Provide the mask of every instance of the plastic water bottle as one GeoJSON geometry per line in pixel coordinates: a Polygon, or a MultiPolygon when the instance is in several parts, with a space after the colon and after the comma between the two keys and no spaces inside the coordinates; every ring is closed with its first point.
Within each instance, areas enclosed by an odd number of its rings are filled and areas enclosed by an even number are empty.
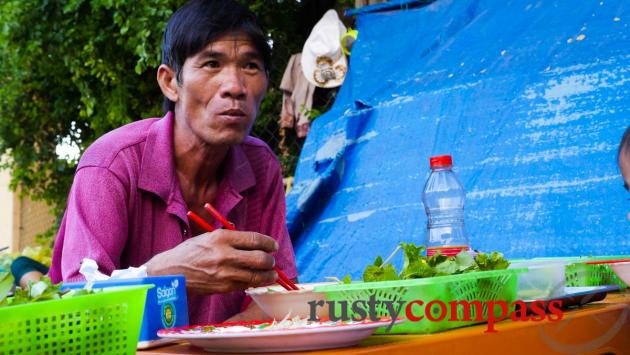
{"type": "Polygon", "coordinates": [[[464,210],[465,192],[461,184],[452,170],[452,159],[450,155],[430,157],[431,173],[424,187],[422,199],[427,217],[427,233],[426,244],[428,257],[439,251],[443,255],[450,256],[455,255],[461,251],[469,249],[469,242],[464,227],[464,210]]]}

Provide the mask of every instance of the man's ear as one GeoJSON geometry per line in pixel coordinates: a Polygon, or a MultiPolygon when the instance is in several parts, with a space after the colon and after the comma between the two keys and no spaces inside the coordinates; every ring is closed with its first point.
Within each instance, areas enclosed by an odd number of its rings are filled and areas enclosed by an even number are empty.
{"type": "Polygon", "coordinates": [[[173,102],[178,102],[178,89],[179,88],[175,71],[167,65],[162,64],[158,67],[157,76],[157,80],[163,95],[173,102]]]}

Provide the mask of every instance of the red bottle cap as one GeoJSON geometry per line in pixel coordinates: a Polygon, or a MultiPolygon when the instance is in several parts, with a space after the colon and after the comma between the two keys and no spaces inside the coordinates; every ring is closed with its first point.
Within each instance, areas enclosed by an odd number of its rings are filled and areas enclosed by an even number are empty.
{"type": "Polygon", "coordinates": [[[430,157],[430,167],[431,169],[439,167],[452,167],[452,159],[450,155],[444,155],[440,156],[430,157]]]}

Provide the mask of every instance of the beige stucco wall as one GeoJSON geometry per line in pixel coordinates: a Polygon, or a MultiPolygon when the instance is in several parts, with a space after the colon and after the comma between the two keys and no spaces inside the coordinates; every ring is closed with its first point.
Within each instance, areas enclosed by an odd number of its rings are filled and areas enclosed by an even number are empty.
{"type": "Polygon", "coordinates": [[[33,201],[27,198],[19,197],[19,194],[9,190],[10,174],[7,170],[0,170],[0,248],[9,246],[9,251],[14,252],[20,251],[27,246],[37,246],[36,235],[44,232],[54,224],[54,218],[50,213],[50,209],[45,203],[33,201]]]}
{"type": "Polygon", "coordinates": [[[13,241],[13,247],[15,251],[20,250],[27,246],[33,246],[37,245],[36,239],[36,235],[44,232],[54,224],[54,218],[50,213],[50,209],[45,203],[37,201],[33,201],[27,198],[17,198],[17,193],[14,197],[13,241]]]}
{"type": "Polygon", "coordinates": [[[10,174],[8,170],[0,170],[0,248],[7,246],[14,252],[13,233],[13,215],[14,207],[13,209],[14,200],[13,193],[9,190],[10,174]]]}

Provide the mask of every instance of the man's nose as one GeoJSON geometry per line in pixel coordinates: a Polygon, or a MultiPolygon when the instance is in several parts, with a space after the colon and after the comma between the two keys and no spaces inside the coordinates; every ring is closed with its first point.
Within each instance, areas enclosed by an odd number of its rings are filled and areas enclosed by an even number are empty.
{"type": "Polygon", "coordinates": [[[245,87],[244,78],[242,74],[237,68],[226,68],[224,75],[222,79],[221,88],[221,96],[224,98],[242,99],[245,95],[245,87]]]}

